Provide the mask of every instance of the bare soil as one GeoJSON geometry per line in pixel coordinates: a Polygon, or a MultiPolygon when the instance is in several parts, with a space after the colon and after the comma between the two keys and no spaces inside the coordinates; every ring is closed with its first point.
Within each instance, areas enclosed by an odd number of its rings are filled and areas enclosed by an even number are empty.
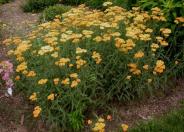
{"type": "Polygon", "coordinates": [[[31,28],[36,24],[39,19],[39,14],[25,13],[23,11],[21,7],[25,2],[25,0],[14,0],[14,1],[0,6],[0,21],[1,21],[7,25],[7,27],[5,31],[5,33],[3,33],[3,37],[6,38],[10,36],[24,35],[28,32],[29,32],[31,28]]]}

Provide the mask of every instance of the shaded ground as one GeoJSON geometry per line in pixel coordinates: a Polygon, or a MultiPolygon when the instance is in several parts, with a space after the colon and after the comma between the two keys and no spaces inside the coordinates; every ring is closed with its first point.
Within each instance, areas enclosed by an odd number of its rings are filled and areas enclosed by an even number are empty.
{"type": "MultiPolygon", "coordinates": [[[[159,116],[169,111],[174,108],[180,108],[180,102],[184,97],[184,81],[182,80],[177,82],[177,87],[172,89],[170,92],[154,97],[148,99],[144,101],[139,101],[131,103],[124,105],[118,105],[117,111],[119,117],[119,121],[118,119],[112,122],[112,127],[113,129],[116,125],[120,126],[121,123],[125,123],[131,126],[137,122],[141,120],[148,120],[155,116],[159,116]]],[[[19,93],[10,98],[5,97],[2,91],[0,91],[0,132],[31,132],[44,131],[44,126],[40,123],[32,119],[32,116],[30,106],[19,93]]],[[[16,1],[0,6],[1,11],[0,12],[0,20],[7,25],[3,33],[3,38],[7,38],[11,36],[24,35],[31,30],[33,26],[37,23],[38,18],[38,14],[25,13],[22,11],[20,6],[23,4],[24,0],[14,0],[16,1]]],[[[0,44],[0,59],[6,58],[5,52],[5,48],[0,44]]]]}

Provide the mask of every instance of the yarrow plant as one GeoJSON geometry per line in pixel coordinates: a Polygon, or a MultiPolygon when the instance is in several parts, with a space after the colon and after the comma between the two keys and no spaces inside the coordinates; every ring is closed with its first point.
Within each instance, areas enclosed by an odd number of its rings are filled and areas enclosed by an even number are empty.
{"type": "MultiPolygon", "coordinates": [[[[169,28],[164,27],[166,20],[159,8],[153,8],[151,13],[141,11],[139,7],[135,7],[128,11],[121,7],[113,6],[109,3],[105,3],[106,10],[102,11],[98,10],[92,10],[84,5],[73,8],[68,12],[57,18],[53,21],[45,23],[39,25],[36,30],[24,37],[13,37],[2,42],[12,49],[8,51],[8,55],[14,57],[16,68],[16,75],[15,79],[17,88],[23,90],[29,96],[29,100],[36,106],[33,110],[33,116],[36,118],[43,118],[67,131],[80,131],[83,127],[86,114],[98,109],[106,111],[109,107],[105,104],[115,100],[120,101],[126,101],[140,97],[146,94],[151,94],[156,88],[160,88],[168,74],[170,68],[164,61],[164,48],[168,46],[167,38],[171,32],[169,28]]],[[[101,123],[100,128],[105,128],[101,123]]],[[[124,125],[124,130],[128,127],[124,125]]]]}
{"type": "MultiPolygon", "coordinates": [[[[93,132],[104,132],[109,129],[106,127],[106,124],[112,123],[111,120],[112,122],[112,117],[111,115],[107,115],[106,118],[100,117],[98,117],[95,121],[91,120],[88,119],[87,122],[86,122],[89,127],[92,131],[93,132]]],[[[115,129],[117,130],[115,131],[126,132],[127,132],[129,127],[128,125],[123,123],[124,124],[122,124],[116,127],[119,127],[115,129]]]]}
{"type": "Polygon", "coordinates": [[[12,78],[13,68],[13,64],[9,61],[8,60],[0,62],[0,83],[4,86],[5,86],[9,95],[12,95],[12,89],[14,84],[13,83],[12,78]]]}

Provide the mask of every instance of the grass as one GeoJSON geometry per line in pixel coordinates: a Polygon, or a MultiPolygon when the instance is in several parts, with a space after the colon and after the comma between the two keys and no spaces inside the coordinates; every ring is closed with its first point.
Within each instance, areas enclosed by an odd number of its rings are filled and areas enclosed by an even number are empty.
{"type": "Polygon", "coordinates": [[[145,123],[146,122],[141,123],[136,127],[130,130],[130,132],[183,132],[184,130],[184,103],[182,103],[182,108],[178,110],[175,110],[164,116],[159,119],[154,119],[150,121],[145,123]]]}

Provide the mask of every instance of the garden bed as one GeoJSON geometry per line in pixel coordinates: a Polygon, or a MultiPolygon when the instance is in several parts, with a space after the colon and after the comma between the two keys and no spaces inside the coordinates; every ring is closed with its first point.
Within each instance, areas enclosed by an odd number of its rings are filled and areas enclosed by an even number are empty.
{"type": "MultiPolygon", "coordinates": [[[[28,19],[37,21],[39,15],[24,14],[15,3],[16,14],[21,16],[15,19],[13,15],[10,22],[7,14],[1,18],[15,29],[12,33],[20,36],[16,37],[11,37],[3,41],[3,44],[7,46],[9,56],[14,64],[15,70],[14,79],[16,90],[24,94],[18,95],[20,105],[16,103],[15,97],[9,99],[2,95],[2,102],[13,108],[13,101],[18,108],[24,105],[22,112],[27,114],[19,113],[17,120],[12,120],[17,124],[11,129],[19,129],[19,125],[24,126],[25,116],[29,121],[32,110],[32,115],[37,121],[44,120],[41,124],[49,124],[49,128],[44,127],[42,129],[74,131],[88,130],[98,131],[123,129],[124,132],[128,128],[127,123],[130,127],[140,120],[150,120],[153,116],[158,116],[169,111],[174,107],[179,107],[179,101],[183,99],[183,92],[182,88],[173,88],[167,87],[168,79],[182,76],[184,58],[182,44],[182,28],[183,18],[179,17],[175,19],[174,29],[169,23],[160,9],[156,7],[152,9],[152,12],[146,12],[137,7],[127,10],[121,7],[112,5],[114,3],[108,2],[103,3],[103,10],[93,10],[83,5],[69,9],[63,10],[61,15],[57,15],[54,20],[37,25],[32,32],[29,23],[28,28],[24,24],[27,22],[22,19],[28,19]],[[27,102],[21,102],[22,98],[21,96],[27,97],[27,102]],[[26,106],[28,99],[30,106],[26,106]],[[141,100],[136,103],[135,100],[141,100]],[[20,123],[16,122],[20,119],[20,123]],[[173,41],[172,37],[176,38],[173,41]],[[175,46],[176,42],[179,45],[175,46]]],[[[29,130],[29,125],[21,129],[29,130]]],[[[5,118],[9,111],[1,116],[5,118]]],[[[48,10],[56,9],[61,7],[53,8],[52,7],[48,10]]],[[[39,123],[36,129],[40,129],[39,123]]],[[[11,6],[11,3],[6,6],[11,6]]],[[[11,117],[7,116],[7,119],[11,117]]]]}

